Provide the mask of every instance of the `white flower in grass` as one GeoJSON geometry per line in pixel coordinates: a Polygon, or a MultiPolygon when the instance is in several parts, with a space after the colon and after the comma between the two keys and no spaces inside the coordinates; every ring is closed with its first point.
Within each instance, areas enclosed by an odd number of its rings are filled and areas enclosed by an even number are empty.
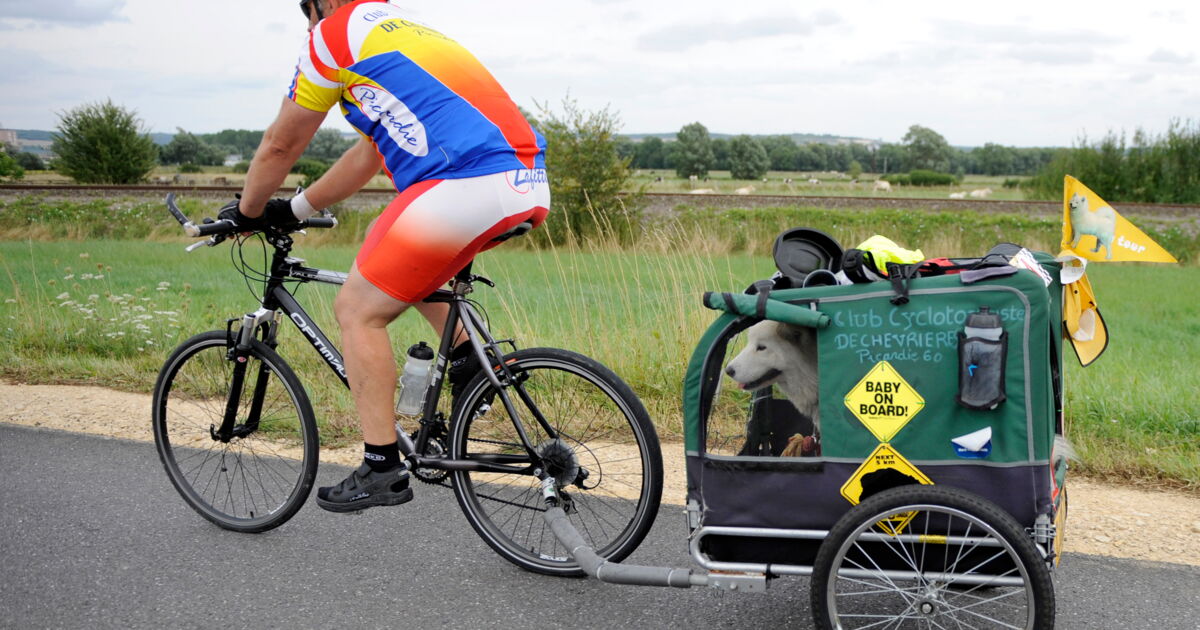
{"type": "Polygon", "coordinates": [[[62,278],[64,281],[73,279],[76,276],[73,274],[68,274],[62,278]]]}
{"type": "Polygon", "coordinates": [[[104,274],[97,274],[93,276],[93,279],[99,280],[104,278],[104,274]]]}
{"type": "Polygon", "coordinates": [[[68,292],[64,292],[54,298],[57,300],[63,300],[69,298],[69,294],[68,292]]]}
{"type": "Polygon", "coordinates": [[[5,302],[6,303],[12,304],[13,303],[17,303],[17,300],[12,298],[8,298],[10,299],[6,299],[5,302]]]}
{"type": "Polygon", "coordinates": [[[90,258],[90,253],[84,252],[85,253],[80,253],[79,256],[82,259],[86,259],[90,258]]]}

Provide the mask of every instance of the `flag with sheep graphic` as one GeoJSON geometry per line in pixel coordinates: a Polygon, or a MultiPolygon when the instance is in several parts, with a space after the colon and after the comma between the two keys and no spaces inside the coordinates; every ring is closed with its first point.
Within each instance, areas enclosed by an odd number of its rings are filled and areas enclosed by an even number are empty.
{"type": "Polygon", "coordinates": [[[1122,217],[1106,202],[1075,178],[1067,175],[1064,182],[1064,216],[1061,248],[1084,259],[1103,262],[1134,261],[1173,263],[1178,262],[1174,257],[1131,223],[1122,217]]]}

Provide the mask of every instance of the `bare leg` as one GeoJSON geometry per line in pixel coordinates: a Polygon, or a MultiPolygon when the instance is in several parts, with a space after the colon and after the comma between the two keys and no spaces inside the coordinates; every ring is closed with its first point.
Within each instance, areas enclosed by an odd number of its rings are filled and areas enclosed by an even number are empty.
{"type": "Polygon", "coordinates": [[[335,300],[334,307],[335,315],[341,329],[346,370],[364,439],[368,444],[385,445],[394,442],[396,438],[394,424],[394,402],[397,379],[396,363],[386,326],[407,309],[411,304],[397,300],[370,284],[354,267],[335,300]]]}
{"type": "MultiPolygon", "coordinates": [[[[449,312],[449,305],[445,303],[432,303],[420,302],[413,305],[421,313],[431,326],[440,340],[442,336],[449,312]]],[[[454,343],[456,346],[467,338],[461,322],[456,325],[457,333],[454,343]]]]}

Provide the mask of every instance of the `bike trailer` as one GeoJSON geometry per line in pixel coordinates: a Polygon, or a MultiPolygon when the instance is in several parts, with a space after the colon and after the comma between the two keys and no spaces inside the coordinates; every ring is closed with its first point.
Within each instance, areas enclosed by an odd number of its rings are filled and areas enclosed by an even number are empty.
{"type": "MultiPolygon", "coordinates": [[[[960,488],[994,502],[1030,532],[1052,558],[1056,518],[1063,516],[1065,460],[1053,468],[1055,436],[1062,434],[1061,351],[1062,338],[1060,266],[1047,253],[1035,255],[1045,275],[1012,266],[986,273],[959,273],[837,286],[817,286],[747,294],[707,294],[706,306],[723,311],[703,336],[690,361],[685,378],[684,399],[688,509],[694,558],[707,569],[806,575],[828,530],[855,504],[880,491],[904,484],[940,484],[960,488]],[[745,344],[745,330],[765,318],[816,329],[819,381],[820,450],[813,456],[784,456],[789,440],[813,434],[812,425],[779,391],[743,392],[723,371],[745,344]]],[[[899,533],[906,526],[901,518],[890,526],[899,533]]]]}

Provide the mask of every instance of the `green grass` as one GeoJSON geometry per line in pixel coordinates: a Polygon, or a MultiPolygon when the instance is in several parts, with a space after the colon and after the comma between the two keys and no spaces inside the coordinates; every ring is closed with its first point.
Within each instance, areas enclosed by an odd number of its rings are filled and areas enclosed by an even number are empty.
{"type": "MultiPolygon", "coordinates": [[[[1036,218],[898,213],[883,211],[847,214],[811,209],[789,208],[718,213],[682,212],[679,220],[651,225],[628,252],[607,244],[588,251],[554,249],[536,252],[509,246],[481,256],[476,270],[498,281],[498,289],[479,287],[476,295],[500,337],[515,337],[523,347],[549,345],[573,349],[601,360],[627,380],[645,401],[665,439],[681,437],[681,383],[690,352],[714,314],[698,304],[703,290],[738,290],[773,273],[769,245],[781,227],[814,224],[848,244],[878,231],[931,256],[971,253],[1002,239],[1044,248],[1056,242],[1055,226],[1036,218]]],[[[37,201],[0,208],[0,295],[0,340],[10,352],[0,375],[25,382],[89,383],[148,393],[161,363],[172,347],[193,333],[219,328],[257,305],[229,262],[229,245],[184,254],[186,240],[171,236],[161,217],[134,203],[50,204],[37,201]],[[18,241],[12,236],[33,224],[39,241],[18,241]],[[37,211],[52,208],[61,215],[53,222],[37,211]],[[112,224],[130,218],[121,229],[129,232],[112,234],[112,224]]],[[[1090,368],[1081,369],[1067,346],[1066,392],[1069,433],[1084,459],[1079,467],[1089,474],[1148,480],[1200,488],[1200,373],[1194,362],[1200,354],[1200,306],[1193,297],[1200,282],[1200,267],[1189,265],[1094,264],[1089,270],[1112,338],[1107,353],[1090,368]]],[[[285,332],[281,351],[309,386],[327,440],[338,442],[354,438],[353,408],[343,388],[296,333],[285,332]]],[[[369,215],[358,213],[337,230],[300,237],[296,253],[320,268],[347,269],[369,215]]],[[[300,300],[336,343],[338,336],[331,309],[334,287],[309,285],[300,290],[300,300]]],[[[391,326],[398,351],[420,339],[434,341],[422,318],[408,314],[391,326]]],[[[1184,235],[1169,249],[1183,260],[1195,261],[1196,236],[1184,235]]],[[[261,261],[261,249],[246,248],[246,257],[261,261]]]]}
{"type": "MultiPolygon", "coordinates": [[[[0,370],[7,377],[29,382],[91,383],[148,393],[159,366],[171,348],[193,333],[225,327],[225,320],[257,308],[248,288],[229,263],[229,246],[183,253],[183,243],[149,243],[132,241],[0,242],[0,262],[7,279],[0,283],[0,338],[15,358],[0,370]]],[[[554,345],[582,352],[617,370],[643,396],[666,437],[681,434],[680,385],[691,347],[713,316],[699,305],[701,292],[715,288],[744,288],[749,279],[769,276],[771,261],[744,255],[726,256],[539,252],[500,249],[481,258],[475,270],[499,281],[497,290],[480,286],[474,297],[483,305],[498,336],[517,338],[523,347],[554,345]]],[[[340,385],[297,334],[284,334],[281,351],[311,387],[315,405],[324,411],[323,424],[333,439],[354,432],[352,408],[340,385]]],[[[337,344],[339,337],[331,308],[334,287],[307,284],[298,295],[308,311],[337,344]]],[[[418,340],[435,341],[423,318],[410,314],[393,323],[392,335],[397,353],[418,340]]],[[[355,248],[335,245],[297,250],[313,265],[342,270],[349,267],[355,248]]],[[[261,256],[259,249],[246,247],[246,257],[261,256]]]]}

